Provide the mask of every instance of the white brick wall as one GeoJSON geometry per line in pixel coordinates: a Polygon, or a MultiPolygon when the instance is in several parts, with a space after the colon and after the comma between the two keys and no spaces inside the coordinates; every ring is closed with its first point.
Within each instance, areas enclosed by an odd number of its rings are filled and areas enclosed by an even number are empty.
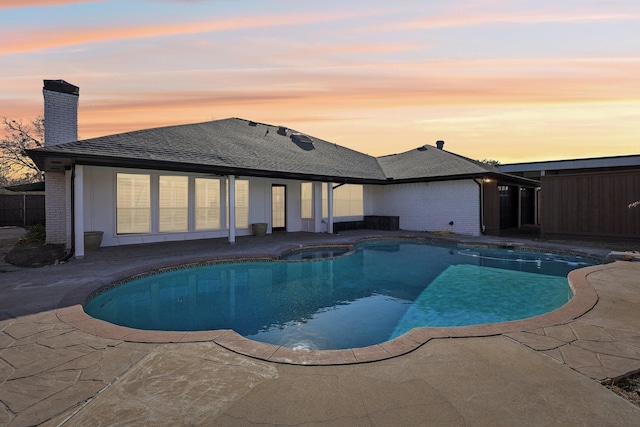
{"type": "Polygon", "coordinates": [[[480,235],[480,205],[479,186],[472,180],[460,180],[458,181],[449,181],[365,187],[365,215],[391,215],[400,217],[400,228],[409,231],[451,231],[459,234],[480,235]],[[449,221],[453,221],[453,225],[449,225],[449,221]]]}
{"type": "Polygon", "coordinates": [[[67,244],[67,209],[66,204],[67,198],[65,189],[66,179],[64,172],[46,172],[45,212],[46,226],[46,239],[47,243],[56,244],[67,244]]]}
{"type": "Polygon", "coordinates": [[[45,145],[49,146],[77,140],[77,125],[78,95],[57,92],[49,90],[43,90],[44,99],[45,137],[45,145]]]}

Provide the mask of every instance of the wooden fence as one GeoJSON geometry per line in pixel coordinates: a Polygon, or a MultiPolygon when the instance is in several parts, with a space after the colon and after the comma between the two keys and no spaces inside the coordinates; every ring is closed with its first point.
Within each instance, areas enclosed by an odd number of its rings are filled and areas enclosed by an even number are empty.
{"type": "Polygon", "coordinates": [[[37,224],[45,224],[45,208],[44,195],[40,194],[36,195],[28,194],[0,194],[0,226],[18,226],[25,227],[37,224]]]}
{"type": "Polygon", "coordinates": [[[628,208],[629,204],[640,199],[640,171],[590,173],[565,175],[549,175],[541,178],[541,231],[543,235],[560,235],[625,239],[640,239],[640,208],[628,208]]]}

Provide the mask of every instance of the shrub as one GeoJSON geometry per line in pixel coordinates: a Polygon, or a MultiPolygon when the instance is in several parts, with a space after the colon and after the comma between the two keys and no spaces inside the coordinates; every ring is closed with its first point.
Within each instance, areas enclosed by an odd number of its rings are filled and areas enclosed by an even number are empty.
{"type": "Polygon", "coordinates": [[[26,228],[26,233],[22,240],[29,242],[44,242],[46,238],[46,230],[44,225],[39,224],[37,225],[33,225],[26,228]]]}

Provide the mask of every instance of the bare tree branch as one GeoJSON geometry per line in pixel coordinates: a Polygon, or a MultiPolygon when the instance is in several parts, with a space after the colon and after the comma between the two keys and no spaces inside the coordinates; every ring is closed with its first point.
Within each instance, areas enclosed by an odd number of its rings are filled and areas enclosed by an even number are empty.
{"type": "Polygon", "coordinates": [[[2,176],[1,182],[6,182],[9,184],[35,182],[43,179],[43,174],[27,154],[26,150],[43,146],[44,136],[44,118],[40,116],[27,123],[23,123],[20,119],[16,120],[5,117],[2,118],[2,124],[6,135],[0,141],[0,173],[2,176]]]}

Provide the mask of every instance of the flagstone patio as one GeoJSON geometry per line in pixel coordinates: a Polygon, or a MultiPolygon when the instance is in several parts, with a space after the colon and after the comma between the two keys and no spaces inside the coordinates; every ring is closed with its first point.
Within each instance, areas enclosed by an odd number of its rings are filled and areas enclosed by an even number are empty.
{"type": "MultiPolygon", "coordinates": [[[[574,280],[585,282],[595,296],[592,306],[574,315],[553,317],[542,324],[537,320],[501,330],[492,326],[472,334],[453,328],[423,341],[407,352],[368,363],[342,365],[302,366],[263,360],[225,348],[205,333],[198,339],[144,339],[144,333],[134,332],[115,338],[82,330],[69,316],[79,296],[130,275],[164,266],[208,259],[276,255],[287,249],[309,244],[349,243],[370,235],[403,235],[360,230],[331,236],[300,233],[241,238],[231,246],[224,239],[108,248],[87,252],[85,259],[37,269],[14,269],[0,274],[0,425],[20,426],[185,425],[367,425],[506,425],[638,425],[640,409],[603,387],[599,382],[640,371],[640,263],[620,261],[583,270],[574,280]]],[[[606,250],[509,239],[513,243],[542,246],[554,250],[577,250],[592,256],[605,256],[606,250]]],[[[504,242],[496,238],[463,238],[491,244],[504,242]]]]}

